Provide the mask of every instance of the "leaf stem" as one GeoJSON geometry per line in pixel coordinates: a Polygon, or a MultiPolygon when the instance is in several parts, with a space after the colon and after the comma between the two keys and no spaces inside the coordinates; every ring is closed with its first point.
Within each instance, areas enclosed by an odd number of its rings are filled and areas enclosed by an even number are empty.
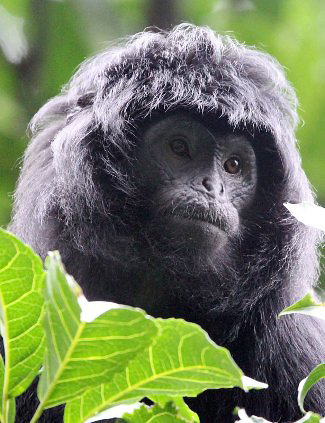
{"type": "Polygon", "coordinates": [[[38,406],[36,411],[31,420],[30,419],[30,423],[36,423],[38,421],[42,414],[43,410],[43,404],[45,403],[40,402],[39,406],[38,406]]]}
{"type": "Polygon", "coordinates": [[[10,367],[10,355],[8,333],[8,327],[7,310],[5,302],[3,298],[2,292],[0,290],[0,302],[3,313],[5,317],[3,320],[3,340],[5,355],[5,360],[4,376],[2,396],[2,403],[3,423],[8,423],[9,411],[8,395],[10,367]]]}
{"type": "Polygon", "coordinates": [[[8,409],[9,411],[8,403],[8,399],[7,399],[4,394],[2,401],[3,401],[2,404],[3,419],[3,423],[8,423],[8,409]]]}

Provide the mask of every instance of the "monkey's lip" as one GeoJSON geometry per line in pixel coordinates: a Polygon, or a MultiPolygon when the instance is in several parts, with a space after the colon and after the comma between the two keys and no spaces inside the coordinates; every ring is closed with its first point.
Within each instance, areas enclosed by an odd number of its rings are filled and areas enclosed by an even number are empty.
{"type": "Polygon", "coordinates": [[[175,213],[173,213],[168,216],[177,220],[187,221],[192,223],[202,225],[206,227],[206,225],[211,226],[215,229],[222,230],[223,232],[227,232],[227,227],[224,222],[220,219],[213,220],[201,216],[191,215],[191,216],[175,213]]]}

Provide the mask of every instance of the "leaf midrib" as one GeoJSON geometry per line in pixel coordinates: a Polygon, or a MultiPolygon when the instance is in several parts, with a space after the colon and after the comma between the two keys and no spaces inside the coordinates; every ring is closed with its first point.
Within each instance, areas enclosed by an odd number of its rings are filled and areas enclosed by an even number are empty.
{"type": "Polygon", "coordinates": [[[62,361],[60,361],[61,363],[58,367],[55,376],[49,384],[49,388],[46,392],[46,395],[41,399],[39,407],[42,406],[42,408],[45,407],[46,403],[48,399],[52,393],[56,385],[57,380],[58,381],[66,367],[66,365],[73,353],[81,336],[83,330],[86,324],[87,323],[81,322],[79,328],[78,328],[74,337],[62,361]]]}

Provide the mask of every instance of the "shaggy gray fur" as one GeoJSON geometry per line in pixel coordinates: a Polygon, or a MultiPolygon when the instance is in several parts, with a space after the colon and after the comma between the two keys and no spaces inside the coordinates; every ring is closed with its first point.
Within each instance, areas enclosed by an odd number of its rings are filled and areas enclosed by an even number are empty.
{"type": "MultiPolygon", "coordinates": [[[[232,422],[231,410],[236,405],[242,405],[255,414],[283,422],[300,416],[296,401],[297,384],[324,356],[324,331],[317,322],[297,317],[277,320],[278,312],[307,291],[316,282],[319,273],[318,246],[321,237],[318,232],[297,222],[283,207],[283,202],[313,201],[313,194],[303,170],[296,147],[295,130],[298,122],[296,97],[279,64],[269,55],[239,43],[229,36],[216,35],[211,29],[182,24],[167,32],[142,32],[130,38],[122,45],[111,48],[84,62],[63,91],[42,107],[31,122],[32,139],[26,152],[23,166],[16,192],[13,218],[10,228],[44,257],[49,249],[59,249],[65,263],[92,298],[115,298],[132,302],[140,290],[142,278],[149,280],[152,303],[139,304],[155,314],[158,299],[165,311],[176,310],[178,315],[203,324],[213,339],[229,348],[239,364],[248,375],[269,382],[271,388],[266,392],[211,391],[192,404],[201,414],[201,422],[232,422]],[[134,232],[135,209],[139,206],[137,183],[131,172],[138,130],[142,122],[156,112],[172,111],[177,108],[228,120],[230,126],[245,129],[253,136],[258,157],[262,163],[258,169],[259,189],[250,220],[244,224],[243,238],[230,272],[222,278],[216,264],[207,263],[200,275],[183,274],[169,256],[170,273],[166,272],[166,257],[146,256],[153,243],[139,250],[139,233],[134,232]],[[161,295],[165,286],[169,288],[170,297],[161,295]],[[198,288],[188,296],[187,286],[198,288]],[[221,297],[220,286],[228,289],[221,297]],[[193,312],[193,303],[200,309],[193,312]],[[210,285],[203,286],[206,279],[210,285]]],[[[317,387],[306,402],[314,411],[324,411],[324,388],[317,387]]],[[[47,417],[47,422],[58,422],[54,417],[47,417]]]]}

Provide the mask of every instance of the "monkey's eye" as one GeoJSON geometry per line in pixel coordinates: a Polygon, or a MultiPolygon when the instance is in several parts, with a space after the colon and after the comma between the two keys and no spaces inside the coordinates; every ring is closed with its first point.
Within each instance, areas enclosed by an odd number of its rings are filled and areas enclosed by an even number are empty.
{"type": "Polygon", "coordinates": [[[184,139],[180,138],[176,138],[172,140],[171,140],[169,144],[170,148],[171,148],[172,152],[178,156],[183,157],[190,157],[189,148],[187,143],[184,139]]]}
{"type": "Polygon", "coordinates": [[[225,161],[224,166],[225,171],[231,174],[238,174],[241,170],[241,165],[240,160],[236,157],[230,157],[229,159],[225,161]]]}

